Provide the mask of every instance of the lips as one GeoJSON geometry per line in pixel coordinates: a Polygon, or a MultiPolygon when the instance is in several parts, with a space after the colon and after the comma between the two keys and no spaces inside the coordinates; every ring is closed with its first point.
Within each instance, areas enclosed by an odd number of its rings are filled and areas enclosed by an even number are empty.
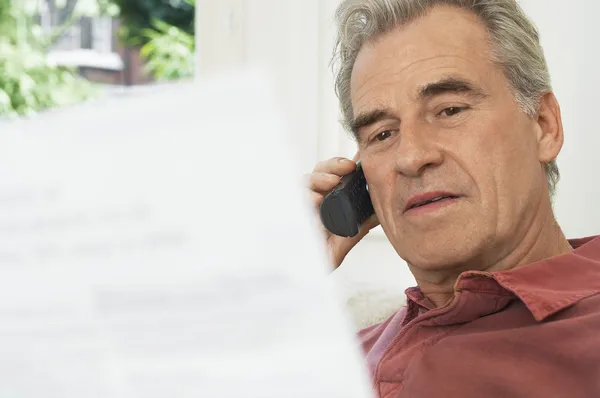
{"type": "Polygon", "coordinates": [[[407,203],[404,212],[408,211],[412,209],[424,206],[433,203],[449,199],[455,199],[459,197],[459,195],[450,192],[437,191],[433,192],[429,192],[411,197],[407,203]]]}

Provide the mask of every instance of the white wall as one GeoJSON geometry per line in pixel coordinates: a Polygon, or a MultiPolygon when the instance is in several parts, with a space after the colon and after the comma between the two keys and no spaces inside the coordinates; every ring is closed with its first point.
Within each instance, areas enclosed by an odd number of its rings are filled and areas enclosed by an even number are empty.
{"type": "MultiPolygon", "coordinates": [[[[298,152],[302,170],[310,171],[317,161],[333,156],[353,156],[354,145],[340,128],[338,122],[337,101],[334,94],[332,74],[328,63],[331,55],[334,33],[332,19],[337,0],[199,0],[198,5],[198,41],[199,75],[228,66],[264,61],[272,66],[282,105],[291,126],[290,138],[298,152]]],[[[522,0],[523,6],[540,29],[556,92],[562,107],[565,130],[565,146],[558,160],[562,175],[556,200],[556,214],[569,237],[600,233],[600,199],[599,168],[593,161],[600,146],[600,132],[596,132],[597,94],[600,89],[600,78],[596,71],[600,62],[598,52],[600,33],[594,19],[600,10],[600,3],[594,0],[572,0],[566,3],[555,0],[522,0]]],[[[399,258],[379,229],[354,249],[335,276],[346,288],[362,283],[392,285],[401,290],[415,282],[403,261],[399,258]]]]}
{"type": "Polygon", "coordinates": [[[557,218],[568,237],[573,237],[600,234],[600,162],[594,161],[600,148],[600,133],[597,129],[598,123],[598,93],[600,89],[600,77],[598,73],[600,62],[600,29],[597,23],[597,16],[600,11],[600,3],[595,0],[573,0],[569,2],[552,2],[541,0],[523,0],[522,4],[540,30],[542,43],[545,49],[556,95],[561,105],[565,135],[565,142],[561,153],[557,159],[562,176],[558,188],[555,206],[557,218]],[[556,3],[554,7],[547,6],[556,3]]]}

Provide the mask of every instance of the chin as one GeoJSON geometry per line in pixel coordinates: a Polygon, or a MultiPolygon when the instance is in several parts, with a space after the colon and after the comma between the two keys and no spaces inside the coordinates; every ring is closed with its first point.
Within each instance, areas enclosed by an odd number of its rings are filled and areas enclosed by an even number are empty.
{"type": "Polygon", "coordinates": [[[400,244],[396,245],[392,243],[400,257],[413,266],[425,270],[437,270],[450,269],[463,266],[468,269],[468,265],[475,258],[477,258],[483,245],[482,241],[478,242],[470,239],[462,234],[446,234],[442,236],[425,236],[419,239],[408,239],[402,240],[400,244]]]}

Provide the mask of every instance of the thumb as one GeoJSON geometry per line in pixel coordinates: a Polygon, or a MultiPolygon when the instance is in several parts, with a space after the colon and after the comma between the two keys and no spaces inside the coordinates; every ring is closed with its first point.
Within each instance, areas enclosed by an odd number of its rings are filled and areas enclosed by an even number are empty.
{"type": "Polygon", "coordinates": [[[361,230],[363,229],[367,229],[367,232],[381,224],[380,223],[376,214],[374,214],[366,220],[361,228],[361,230]]]}
{"type": "Polygon", "coordinates": [[[331,237],[339,241],[337,243],[338,249],[340,254],[344,257],[349,253],[351,249],[359,243],[370,231],[372,229],[379,225],[379,222],[376,215],[374,214],[365,221],[359,230],[359,232],[356,236],[352,237],[341,237],[333,235],[331,237]]]}

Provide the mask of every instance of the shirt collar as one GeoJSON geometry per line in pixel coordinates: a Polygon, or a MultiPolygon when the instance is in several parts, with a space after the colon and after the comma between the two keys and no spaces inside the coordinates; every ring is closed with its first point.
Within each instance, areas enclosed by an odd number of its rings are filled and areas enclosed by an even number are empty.
{"type": "MultiPolygon", "coordinates": [[[[600,292],[600,236],[593,236],[584,238],[568,240],[574,250],[562,255],[543,260],[507,271],[497,272],[465,271],[459,277],[455,285],[455,290],[479,290],[483,288],[500,293],[510,292],[520,299],[526,306],[537,321],[542,321],[548,317],[572,305],[585,298],[600,292]]],[[[426,311],[434,308],[431,303],[424,295],[417,286],[406,290],[409,306],[415,305],[426,311]]]]}
{"type": "Polygon", "coordinates": [[[490,274],[501,286],[515,294],[528,308],[537,321],[541,321],[585,298],[600,292],[600,236],[594,236],[585,238],[568,240],[574,250],[567,253],[508,271],[494,273],[490,274]]]}

